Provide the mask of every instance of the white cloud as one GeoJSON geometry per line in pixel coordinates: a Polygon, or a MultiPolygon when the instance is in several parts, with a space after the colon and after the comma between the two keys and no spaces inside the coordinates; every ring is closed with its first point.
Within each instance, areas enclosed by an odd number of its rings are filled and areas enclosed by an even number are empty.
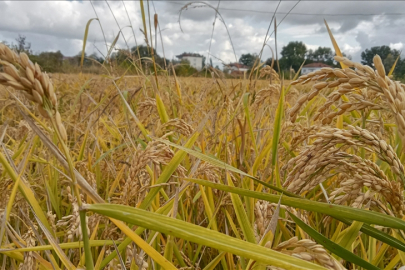
{"type": "Polygon", "coordinates": [[[314,50],[314,51],[319,48],[319,45],[315,45],[305,44],[305,46],[306,46],[308,50],[314,50]]]}
{"type": "MultiPolygon", "coordinates": [[[[403,34],[404,16],[332,16],[327,14],[369,13],[373,14],[394,13],[405,9],[405,2],[388,2],[371,1],[366,4],[359,2],[333,2],[327,1],[319,2],[301,1],[278,27],[277,41],[279,53],[289,41],[302,41],[310,48],[315,49],[320,46],[332,47],[323,19],[326,19],[338,43],[343,51],[352,55],[354,60],[359,61],[361,51],[373,46],[390,45],[391,48],[402,49],[405,39],[403,34]],[[301,15],[306,13],[315,15],[301,15]]],[[[26,35],[34,51],[61,50],[64,55],[74,55],[80,51],[85,27],[88,20],[96,16],[89,1],[0,1],[0,40],[11,42],[20,34],[26,35]]],[[[239,1],[236,6],[233,2],[220,1],[219,10],[225,22],[216,20],[211,53],[226,62],[235,61],[234,53],[224,23],[226,24],[238,57],[244,53],[259,53],[270,21],[278,2],[254,1],[239,1]]],[[[149,7],[153,17],[155,7],[159,17],[166,57],[171,58],[183,52],[207,52],[215,16],[215,12],[209,8],[197,8],[184,11],[181,16],[182,33],[179,24],[179,10],[185,3],[157,1],[149,7]]],[[[113,41],[119,29],[113,16],[105,1],[92,1],[99,17],[108,43],[113,41]]],[[[107,1],[111,8],[130,46],[135,46],[132,30],[128,27],[129,23],[122,1],[107,1]]],[[[143,29],[139,2],[126,1],[125,5],[129,14],[138,44],[144,44],[144,36],[139,29],[143,29]]],[[[86,52],[91,53],[96,51],[94,46],[105,52],[104,38],[97,21],[92,21],[90,28],[86,52]]],[[[296,2],[284,1],[280,5],[276,16],[278,24],[296,2]]],[[[272,55],[267,46],[263,55],[264,60],[272,55]]],[[[122,48],[127,47],[121,36],[117,45],[122,48]]],[[[160,35],[158,35],[158,53],[162,52],[160,35]]],[[[268,44],[275,52],[273,35],[268,44]]],[[[213,0],[210,4],[216,7],[219,3],[213,0]]],[[[219,60],[213,59],[214,65],[219,64],[219,60]]],[[[274,30],[273,24],[270,33],[274,30]]]]}
{"type": "Polygon", "coordinates": [[[401,50],[403,47],[403,43],[401,42],[397,42],[399,43],[390,43],[389,47],[392,49],[401,50]]]}
{"type": "Polygon", "coordinates": [[[346,43],[342,45],[342,51],[350,55],[353,55],[357,53],[362,49],[361,46],[357,45],[356,46],[352,46],[346,43]]]}

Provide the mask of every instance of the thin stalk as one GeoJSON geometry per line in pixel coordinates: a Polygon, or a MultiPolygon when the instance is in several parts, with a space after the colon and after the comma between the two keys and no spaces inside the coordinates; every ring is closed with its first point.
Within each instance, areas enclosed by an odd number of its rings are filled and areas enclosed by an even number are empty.
{"type": "MultiPolygon", "coordinates": [[[[78,184],[76,180],[75,174],[74,172],[75,170],[72,159],[70,155],[70,152],[60,133],[55,119],[52,115],[50,111],[48,110],[49,115],[54,129],[57,135],[59,141],[61,145],[67,161],[73,186],[73,191],[78,203],[79,208],[82,208],[82,203],[78,184]]],[[[89,238],[87,230],[86,219],[86,213],[80,210],[79,215],[83,241],[84,245],[85,258],[86,270],[94,270],[94,265],[89,242],[89,238]]]]}

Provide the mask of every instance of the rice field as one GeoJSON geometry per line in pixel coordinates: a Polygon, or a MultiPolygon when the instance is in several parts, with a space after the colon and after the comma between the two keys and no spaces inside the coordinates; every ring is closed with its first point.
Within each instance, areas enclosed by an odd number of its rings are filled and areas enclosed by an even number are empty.
{"type": "Polygon", "coordinates": [[[325,68],[289,81],[268,66],[238,79],[229,79],[213,68],[202,78],[147,74],[130,76],[112,71],[104,75],[80,74],[47,74],[24,53],[16,53],[0,43],[0,64],[4,67],[0,77],[0,210],[1,267],[5,269],[324,269],[396,269],[405,264],[404,154],[402,141],[405,135],[405,85],[392,79],[392,71],[385,70],[379,56],[374,57],[375,69],[339,56],[334,57],[342,68],[325,68]]]}

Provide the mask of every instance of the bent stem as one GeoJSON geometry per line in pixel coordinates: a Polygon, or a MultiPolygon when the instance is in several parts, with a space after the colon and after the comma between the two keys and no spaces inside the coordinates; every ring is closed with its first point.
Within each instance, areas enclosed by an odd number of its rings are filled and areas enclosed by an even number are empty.
{"type": "MultiPolygon", "coordinates": [[[[73,186],[73,191],[78,203],[79,209],[82,207],[82,204],[79,187],[75,177],[74,168],[73,162],[68,148],[60,133],[55,119],[52,115],[50,109],[46,109],[50,117],[52,125],[57,135],[59,141],[61,145],[68,164],[73,186]]],[[[92,259],[91,250],[87,229],[86,218],[86,213],[82,211],[79,211],[80,222],[82,234],[85,257],[86,270],[93,270],[94,268],[93,257],[92,259]]]]}

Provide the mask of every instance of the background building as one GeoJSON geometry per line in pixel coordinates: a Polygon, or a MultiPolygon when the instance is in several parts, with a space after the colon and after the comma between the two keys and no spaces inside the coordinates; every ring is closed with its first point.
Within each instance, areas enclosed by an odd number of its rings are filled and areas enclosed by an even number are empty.
{"type": "Polygon", "coordinates": [[[203,68],[203,56],[199,54],[193,53],[182,53],[181,55],[177,55],[176,57],[181,60],[185,60],[189,61],[190,65],[199,71],[203,68]]]}
{"type": "Polygon", "coordinates": [[[303,75],[306,74],[319,70],[324,67],[328,67],[330,68],[332,67],[328,65],[323,63],[311,63],[304,66],[303,67],[301,71],[302,76],[303,75]]]}
{"type": "Polygon", "coordinates": [[[239,63],[229,63],[231,64],[224,65],[224,73],[233,74],[237,74],[235,73],[242,74],[243,74],[243,72],[247,71],[251,68],[249,66],[239,63]]]}

